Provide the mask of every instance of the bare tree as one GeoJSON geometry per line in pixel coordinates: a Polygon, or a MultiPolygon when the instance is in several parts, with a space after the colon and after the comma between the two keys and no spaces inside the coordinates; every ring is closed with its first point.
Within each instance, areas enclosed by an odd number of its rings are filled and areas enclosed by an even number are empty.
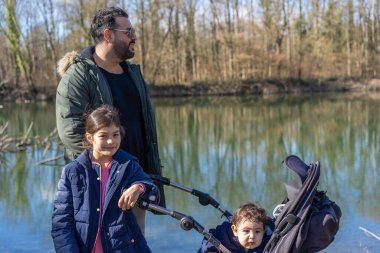
{"type": "Polygon", "coordinates": [[[359,58],[361,69],[360,68],[361,73],[360,75],[365,77],[368,73],[368,66],[369,60],[368,62],[369,55],[368,50],[367,50],[369,38],[368,29],[368,23],[367,8],[365,0],[359,0],[359,24],[361,33],[360,34],[361,42],[360,40],[360,45],[361,55],[364,57],[359,58]]]}
{"type": "MultiPolygon", "coordinates": [[[[217,35],[218,29],[218,25],[219,21],[217,9],[214,0],[210,0],[210,4],[212,16],[211,23],[211,42],[212,60],[214,73],[221,73],[221,69],[220,62],[221,64],[221,59],[219,59],[220,51],[220,40],[219,40],[217,35]]],[[[217,75],[218,82],[219,81],[221,81],[221,75],[217,75]]]]}
{"type": "Polygon", "coordinates": [[[99,8],[114,5],[126,8],[137,30],[139,49],[134,60],[141,65],[145,77],[150,84],[188,84],[195,81],[218,82],[251,78],[289,78],[369,77],[379,77],[380,65],[380,0],[225,0],[211,0],[207,1],[191,0],[94,0],[62,1],[46,0],[34,1],[0,0],[0,86],[9,85],[17,85],[35,89],[51,83],[57,83],[57,78],[53,73],[56,62],[66,51],[81,50],[92,43],[89,31],[92,17],[99,8]]]}
{"type": "MultiPolygon", "coordinates": [[[[56,21],[54,17],[55,15],[54,10],[54,6],[52,0],[42,0],[37,2],[38,6],[39,6],[40,14],[43,19],[45,30],[46,38],[45,53],[46,59],[50,59],[52,63],[57,63],[58,59],[57,53],[57,47],[58,43],[56,37],[56,21]]],[[[55,74],[47,76],[47,80],[51,76],[53,77],[52,83],[57,84],[58,80],[57,72],[55,70],[55,64],[49,64],[54,67],[50,70],[55,73],[55,74]]]]}
{"type": "Polygon", "coordinates": [[[165,2],[153,0],[149,0],[148,3],[151,20],[151,41],[152,45],[149,52],[151,56],[150,59],[151,63],[150,75],[152,84],[156,84],[159,73],[163,70],[161,64],[166,50],[161,50],[171,31],[173,23],[173,13],[174,7],[171,3],[167,4],[165,2]],[[162,22],[164,22],[165,18],[167,18],[167,23],[165,26],[161,26],[162,22]]]}
{"type": "Polygon", "coordinates": [[[16,84],[18,84],[18,78],[20,73],[24,78],[27,85],[29,87],[35,92],[35,89],[32,77],[30,60],[28,62],[28,52],[23,47],[23,45],[27,47],[28,45],[24,35],[21,32],[20,27],[17,21],[17,16],[16,12],[17,0],[4,0],[4,6],[6,27],[0,27],[0,32],[5,36],[6,40],[11,52],[12,52],[12,56],[15,60],[17,64],[16,65],[15,73],[16,79],[16,84]]]}
{"type": "Polygon", "coordinates": [[[353,4],[352,0],[349,0],[347,4],[347,19],[346,24],[347,22],[346,29],[346,41],[347,61],[347,76],[350,77],[352,76],[352,50],[353,42],[352,38],[354,35],[354,29],[353,31],[354,25],[354,15],[353,4]]]}
{"type": "Polygon", "coordinates": [[[188,74],[188,80],[198,79],[198,72],[197,68],[198,62],[197,48],[195,20],[197,0],[184,0],[184,12],[186,23],[185,48],[186,46],[186,71],[188,74]]]}
{"type": "Polygon", "coordinates": [[[136,0],[137,12],[137,17],[139,24],[138,23],[139,31],[139,37],[141,53],[141,63],[142,71],[144,71],[146,67],[147,49],[147,40],[148,34],[146,31],[147,27],[146,23],[146,12],[145,1],[136,0]]]}

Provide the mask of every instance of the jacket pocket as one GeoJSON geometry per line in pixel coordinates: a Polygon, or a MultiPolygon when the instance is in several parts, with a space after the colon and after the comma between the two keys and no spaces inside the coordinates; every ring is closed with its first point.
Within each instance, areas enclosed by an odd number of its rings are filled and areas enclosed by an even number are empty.
{"type": "Polygon", "coordinates": [[[122,252],[134,252],[134,246],[133,248],[134,239],[130,237],[130,233],[125,225],[117,225],[108,228],[109,238],[110,245],[113,251],[120,250],[122,250],[122,252]]]}

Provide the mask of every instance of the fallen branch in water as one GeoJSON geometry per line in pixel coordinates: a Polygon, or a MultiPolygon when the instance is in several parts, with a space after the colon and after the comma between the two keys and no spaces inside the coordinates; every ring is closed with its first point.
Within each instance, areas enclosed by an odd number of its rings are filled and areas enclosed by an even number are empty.
{"type": "Polygon", "coordinates": [[[6,131],[8,127],[8,121],[2,127],[0,124],[0,154],[11,152],[17,152],[25,150],[27,146],[35,145],[38,146],[43,146],[44,148],[43,156],[45,156],[47,152],[51,147],[52,142],[54,139],[58,139],[57,143],[60,143],[57,132],[56,128],[45,137],[37,136],[30,136],[30,134],[34,124],[35,123],[31,122],[25,134],[21,137],[11,137],[6,134],[6,131]]]}
{"type": "Polygon", "coordinates": [[[45,163],[53,161],[60,159],[64,157],[63,153],[62,155],[60,155],[50,158],[42,160],[38,162],[39,165],[43,164],[47,164],[45,163]]]}
{"type": "Polygon", "coordinates": [[[376,234],[362,227],[359,227],[359,229],[363,230],[365,233],[371,236],[372,236],[378,240],[380,240],[380,236],[376,235],[376,234]]]}

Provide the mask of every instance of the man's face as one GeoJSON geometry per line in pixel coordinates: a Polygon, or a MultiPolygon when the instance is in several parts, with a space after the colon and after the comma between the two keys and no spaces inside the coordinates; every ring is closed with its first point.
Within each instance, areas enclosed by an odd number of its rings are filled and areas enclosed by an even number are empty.
{"type": "Polygon", "coordinates": [[[122,61],[133,58],[135,53],[135,43],[138,37],[134,34],[134,30],[131,23],[129,19],[125,17],[118,17],[114,20],[116,20],[116,27],[112,31],[114,35],[113,40],[113,49],[116,56],[117,57],[122,61]]]}

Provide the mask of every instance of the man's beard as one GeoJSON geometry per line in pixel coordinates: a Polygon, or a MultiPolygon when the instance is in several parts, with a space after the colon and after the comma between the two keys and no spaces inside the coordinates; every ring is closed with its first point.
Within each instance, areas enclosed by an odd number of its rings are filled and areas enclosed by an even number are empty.
{"type": "Polygon", "coordinates": [[[135,41],[131,41],[128,45],[124,45],[126,44],[119,41],[114,44],[114,52],[116,56],[117,57],[122,61],[133,58],[135,54],[133,50],[132,52],[129,48],[129,46],[135,41]]]}

